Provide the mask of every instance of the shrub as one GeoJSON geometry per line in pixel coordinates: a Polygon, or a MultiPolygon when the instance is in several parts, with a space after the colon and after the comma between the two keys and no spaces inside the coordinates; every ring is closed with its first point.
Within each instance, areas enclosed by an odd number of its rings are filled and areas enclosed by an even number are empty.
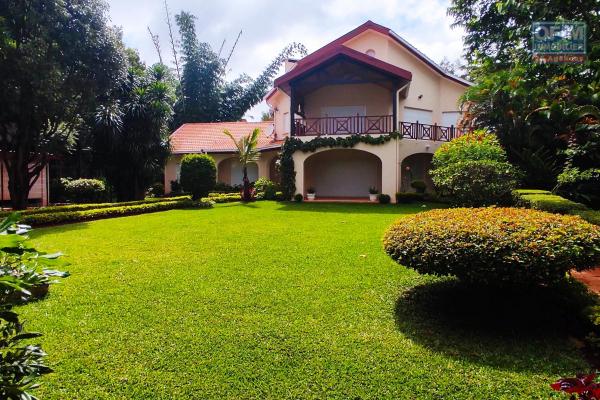
{"type": "Polygon", "coordinates": [[[171,192],[169,193],[174,194],[181,193],[182,191],[181,185],[180,184],[178,180],[172,180],[171,182],[170,180],[171,192]]]}
{"type": "Polygon", "coordinates": [[[595,208],[600,208],[600,169],[593,169],[581,170],[577,168],[566,168],[558,177],[558,184],[556,188],[557,193],[575,201],[583,203],[595,208]]]}
{"type": "Polygon", "coordinates": [[[205,201],[211,201],[215,203],[221,203],[234,202],[241,201],[241,194],[239,193],[209,193],[208,197],[200,199],[204,202],[205,201]]]}
{"type": "Polygon", "coordinates": [[[431,175],[437,190],[442,196],[448,197],[454,204],[468,206],[477,206],[508,203],[510,199],[510,192],[516,188],[519,176],[517,171],[507,160],[506,153],[497,140],[496,136],[482,131],[476,131],[460,137],[442,145],[434,154],[432,162],[433,167],[431,175]]]}
{"type": "Polygon", "coordinates": [[[379,203],[382,204],[389,204],[391,200],[391,198],[389,195],[385,194],[379,194],[377,197],[379,203]]]}
{"type": "MultiPolygon", "coordinates": [[[[95,203],[79,204],[59,206],[42,207],[27,209],[19,212],[20,216],[25,216],[39,214],[73,211],[82,211],[94,209],[110,208],[114,207],[147,204],[158,202],[172,201],[191,200],[191,196],[179,196],[175,197],[153,198],[148,198],[144,200],[131,201],[127,202],[109,203],[95,203]]],[[[0,216],[7,216],[11,214],[9,210],[8,212],[0,212],[0,216]]]]}
{"type": "Polygon", "coordinates": [[[226,193],[239,193],[243,190],[241,185],[230,185],[223,182],[217,182],[214,187],[213,190],[217,192],[226,193]]]}
{"type": "Polygon", "coordinates": [[[421,201],[425,200],[424,199],[424,194],[420,193],[404,192],[399,192],[395,194],[396,200],[396,202],[402,204],[406,204],[421,201]]]}
{"type": "Polygon", "coordinates": [[[284,201],[285,199],[284,193],[281,191],[279,191],[275,193],[275,200],[278,201],[284,201]]]}
{"type": "Polygon", "coordinates": [[[278,189],[278,185],[274,182],[266,178],[260,178],[254,183],[254,187],[257,192],[257,197],[261,197],[265,200],[271,200],[275,199],[275,195],[278,189]],[[262,196],[259,195],[262,193],[262,196]]]}
{"type": "Polygon", "coordinates": [[[565,214],[588,209],[585,205],[569,200],[546,191],[524,190],[515,190],[513,193],[513,198],[515,205],[548,212],[565,214]]]}
{"type": "Polygon", "coordinates": [[[303,201],[303,195],[298,193],[294,197],[294,201],[299,203],[303,201]]]}
{"type": "Polygon", "coordinates": [[[441,167],[458,162],[469,161],[489,160],[500,162],[507,162],[507,157],[505,152],[496,136],[482,130],[478,130],[459,137],[447,143],[442,144],[439,149],[435,152],[432,162],[434,167],[441,167]]]}
{"type": "Polygon", "coordinates": [[[153,184],[152,184],[148,190],[147,191],[147,196],[150,197],[160,197],[164,196],[165,192],[164,186],[163,183],[157,182],[153,184]]]}
{"type": "Polygon", "coordinates": [[[25,215],[20,219],[25,223],[38,226],[41,225],[60,224],[114,217],[140,214],[168,210],[172,209],[193,207],[208,208],[212,205],[206,202],[195,202],[189,199],[175,201],[166,199],[159,201],[134,205],[118,206],[107,208],[100,208],[76,211],[41,213],[30,215],[25,215]]]}
{"type": "Polygon", "coordinates": [[[370,187],[369,190],[369,194],[378,194],[379,192],[379,190],[375,187],[370,187]]]}
{"type": "Polygon", "coordinates": [[[487,285],[548,284],[560,281],[570,269],[582,270],[591,268],[600,263],[600,227],[592,225],[575,216],[565,216],[533,210],[514,208],[493,208],[464,208],[432,210],[401,219],[390,227],[384,237],[384,246],[387,253],[399,263],[423,273],[439,275],[452,275],[469,282],[487,285]]]}
{"type": "Polygon", "coordinates": [[[455,163],[442,167],[437,168],[431,171],[432,178],[438,192],[455,204],[465,206],[475,206],[505,204],[510,203],[511,192],[515,189],[518,183],[518,175],[514,167],[507,162],[501,162],[489,160],[470,160],[455,163]]]}
{"type": "Polygon", "coordinates": [[[107,199],[107,192],[105,184],[102,180],[94,179],[87,179],[83,178],[77,179],[62,178],[61,182],[65,199],[70,202],[79,203],[85,203],[98,202],[107,199]]]}
{"type": "Polygon", "coordinates": [[[416,180],[412,182],[411,183],[411,187],[415,189],[417,193],[425,193],[427,187],[425,182],[421,180],[416,180]]]}
{"type": "Polygon", "coordinates": [[[54,268],[67,265],[59,259],[61,253],[49,254],[39,251],[27,244],[28,238],[21,235],[28,230],[22,226],[15,225],[17,213],[0,222],[0,277],[0,334],[2,338],[0,342],[0,399],[35,399],[29,392],[39,385],[36,381],[41,376],[53,371],[44,364],[45,353],[40,346],[31,343],[31,339],[37,338],[42,335],[38,333],[26,332],[18,315],[12,308],[16,305],[34,299],[33,293],[39,288],[46,288],[55,281],[53,277],[65,277],[69,274],[46,268],[54,268]]]}
{"type": "Polygon", "coordinates": [[[572,212],[572,214],[580,216],[580,217],[588,222],[593,224],[596,225],[600,225],[600,210],[585,210],[583,211],[576,211],[572,212]]]}
{"type": "Polygon", "coordinates": [[[180,181],[182,189],[192,194],[194,200],[206,196],[214,187],[216,183],[216,166],[213,158],[205,154],[188,154],[183,157],[181,162],[180,181]]]}

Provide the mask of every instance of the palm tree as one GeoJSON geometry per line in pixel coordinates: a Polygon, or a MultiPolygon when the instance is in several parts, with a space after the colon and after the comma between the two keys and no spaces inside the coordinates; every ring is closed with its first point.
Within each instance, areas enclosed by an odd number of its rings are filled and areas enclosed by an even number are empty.
{"type": "Polygon", "coordinates": [[[237,149],[240,164],[241,164],[243,172],[243,187],[242,200],[246,202],[252,200],[252,197],[250,185],[247,174],[247,168],[250,163],[257,162],[259,158],[259,152],[257,148],[258,142],[258,138],[260,134],[260,130],[256,127],[251,133],[236,140],[234,136],[227,130],[223,132],[232,139],[237,149]]]}

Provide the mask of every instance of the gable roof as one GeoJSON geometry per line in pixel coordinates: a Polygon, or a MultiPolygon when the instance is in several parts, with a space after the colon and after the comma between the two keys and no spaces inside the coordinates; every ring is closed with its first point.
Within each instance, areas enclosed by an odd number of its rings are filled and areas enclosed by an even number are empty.
{"type": "Polygon", "coordinates": [[[342,45],[327,47],[326,51],[320,53],[318,58],[314,57],[307,61],[306,58],[297,63],[295,67],[287,73],[276,79],[273,84],[277,87],[283,87],[295,78],[310,72],[321,65],[331,60],[341,57],[347,58],[361,64],[366,65],[385,74],[401,80],[408,81],[412,80],[412,73],[387,62],[383,61],[342,45]]]}
{"type": "MultiPolygon", "coordinates": [[[[340,48],[350,49],[342,44],[369,30],[373,30],[389,37],[427,65],[436,72],[442,76],[464,86],[472,86],[471,82],[446,72],[443,68],[417,49],[396,33],[388,28],[368,20],[368,21],[303,58],[296,63],[295,67],[275,80],[275,89],[278,85],[278,82],[289,82],[293,72],[299,69],[311,68],[307,65],[314,65],[320,61],[323,57],[327,57],[333,52],[340,48]]],[[[271,90],[264,99],[270,98],[277,90],[271,90]]]]}
{"type": "Polygon", "coordinates": [[[282,141],[278,141],[272,136],[273,130],[273,124],[271,121],[261,122],[242,122],[191,123],[181,125],[170,137],[172,150],[172,154],[199,153],[221,153],[236,152],[237,150],[231,139],[222,132],[225,130],[229,130],[236,140],[248,134],[258,127],[261,131],[258,141],[258,146],[259,150],[277,149],[281,147],[282,141]]]}

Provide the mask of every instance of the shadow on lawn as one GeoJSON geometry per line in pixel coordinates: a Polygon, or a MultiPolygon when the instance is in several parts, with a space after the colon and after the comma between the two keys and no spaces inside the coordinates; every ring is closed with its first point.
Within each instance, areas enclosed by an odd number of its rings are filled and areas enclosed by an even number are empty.
{"type": "Polygon", "coordinates": [[[282,202],[277,210],[286,211],[297,211],[320,212],[325,212],[329,213],[333,212],[359,214],[411,214],[436,208],[440,208],[441,204],[427,203],[425,208],[422,203],[408,204],[392,204],[384,205],[376,203],[318,203],[304,202],[300,203],[290,202],[282,202]]]}
{"type": "Polygon", "coordinates": [[[582,316],[585,308],[593,302],[591,296],[580,283],[570,282],[558,288],[544,288],[512,291],[483,289],[465,285],[450,279],[417,286],[407,291],[397,300],[395,310],[397,328],[413,341],[436,352],[441,352],[453,358],[513,371],[523,371],[557,373],[557,368],[569,368],[564,359],[569,356],[572,362],[581,356],[574,348],[572,337],[579,337],[586,332],[582,316]]]}

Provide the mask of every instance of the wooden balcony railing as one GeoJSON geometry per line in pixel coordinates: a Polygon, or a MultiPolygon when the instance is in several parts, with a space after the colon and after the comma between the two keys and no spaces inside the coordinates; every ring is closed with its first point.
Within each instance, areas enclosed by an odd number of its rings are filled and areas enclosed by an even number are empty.
{"type": "MultiPolygon", "coordinates": [[[[386,134],[394,131],[393,115],[383,115],[381,116],[365,116],[331,117],[296,119],[294,125],[294,136],[302,136],[340,135],[359,134],[386,134]]],[[[442,126],[438,125],[422,124],[418,122],[398,122],[397,130],[401,133],[404,138],[423,140],[444,141],[449,141],[460,136],[464,133],[462,129],[452,126],[442,126]]]]}

